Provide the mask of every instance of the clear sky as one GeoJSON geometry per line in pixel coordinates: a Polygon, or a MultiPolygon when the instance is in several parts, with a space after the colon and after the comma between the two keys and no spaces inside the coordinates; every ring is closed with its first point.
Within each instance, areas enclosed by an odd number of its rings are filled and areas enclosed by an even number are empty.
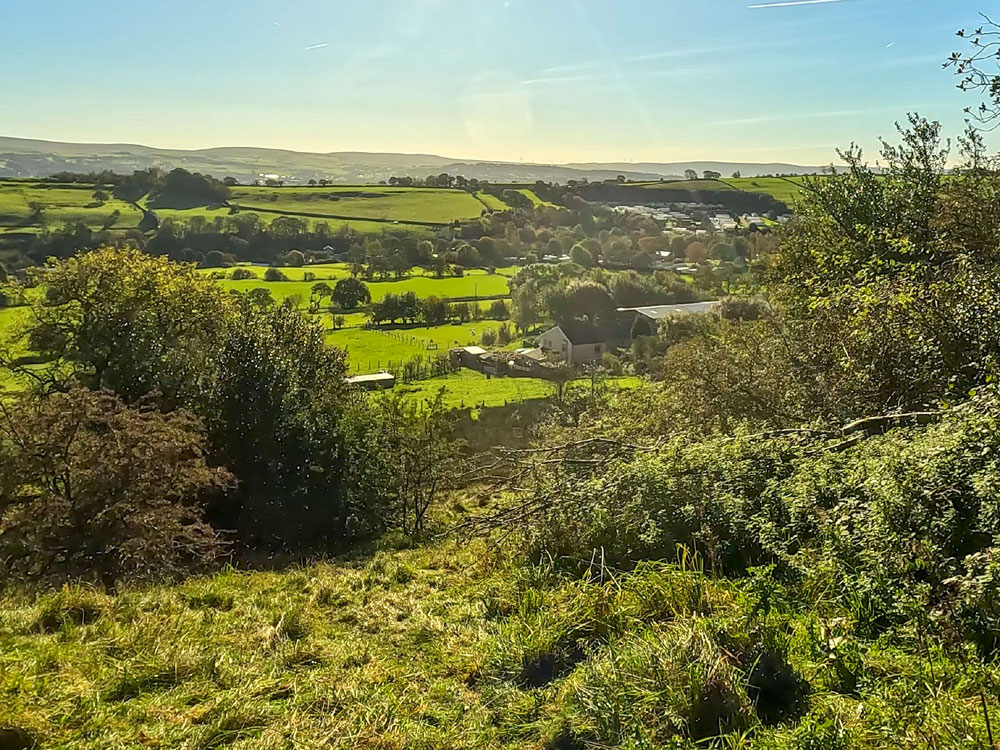
{"type": "Polygon", "coordinates": [[[0,5],[0,134],[68,141],[123,142],[180,148],[247,145],[325,152],[350,150],[434,153],[451,157],[538,161],[668,161],[696,159],[830,163],[834,147],[856,141],[869,148],[910,110],[943,121],[952,135],[962,129],[962,108],[975,100],[956,90],[954,76],[940,67],[950,51],[962,48],[955,29],[975,25],[987,0],[815,0],[777,3],[773,0],[133,0],[1,0],[0,5]]]}

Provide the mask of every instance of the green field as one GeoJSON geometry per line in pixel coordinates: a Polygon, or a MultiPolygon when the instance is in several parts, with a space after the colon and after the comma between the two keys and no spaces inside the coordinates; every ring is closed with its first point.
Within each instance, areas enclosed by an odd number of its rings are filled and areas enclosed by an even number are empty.
{"type": "Polygon", "coordinates": [[[802,177],[774,178],[755,177],[751,178],[726,179],[724,182],[736,189],[748,192],[755,192],[766,193],[790,206],[797,200],[801,193],[803,182],[802,177]]]}
{"type": "MultiPolygon", "coordinates": [[[[509,207],[501,200],[485,193],[473,194],[456,189],[387,187],[383,186],[293,187],[273,188],[246,186],[233,188],[230,203],[243,213],[255,213],[267,224],[283,216],[303,219],[312,230],[322,225],[334,231],[345,225],[363,234],[377,234],[395,226],[419,233],[426,233],[438,225],[477,218],[486,210],[504,210],[509,207]]],[[[0,182],[0,232],[12,231],[35,232],[43,228],[57,228],[80,221],[95,231],[106,227],[118,230],[137,228],[143,213],[131,204],[112,198],[100,205],[91,198],[96,186],[8,180],[0,182]],[[110,219],[116,210],[119,216],[110,219]]],[[[198,216],[209,221],[230,216],[233,211],[227,206],[209,209],[206,205],[187,208],[147,205],[154,210],[158,218],[186,222],[198,216]]]]}
{"type": "Polygon", "coordinates": [[[0,227],[11,228],[31,227],[38,228],[56,228],[67,224],[82,223],[93,229],[109,228],[122,229],[137,226],[142,216],[141,212],[128,203],[112,198],[100,205],[91,197],[95,187],[91,185],[77,187],[55,184],[0,181],[0,227]],[[39,215],[35,208],[36,204],[42,207],[39,215]],[[112,220],[115,211],[119,212],[119,216],[112,220]]]}
{"type": "Polygon", "coordinates": [[[391,222],[423,222],[441,224],[476,218],[482,214],[485,206],[477,197],[465,191],[433,188],[370,187],[338,187],[328,188],[298,187],[290,188],[234,187],[229,202],[245,211],[259,210],[293,215],[297,214],[368,219],[391,222]]]}
{"type": "MultiPolygon", "coordinates": [[[[372,372],[401,367],[403,363],[415,357],[432,358],[445,354],[452,348],[479,344],[485,330],[496,330],[504,323],[494,320],[481,320],[456,325],[450,324],[433,327],[378,329],[348,328],[328,332],[326,338],[327,343],[347,351],[348,366],[352,374],[372,372]]],[[[511,349],[520,345],[520,338],[510,344],[511,349]]]]}
{"type": "Polygon", "coordinates": [[[752,178],[724,178],[717,180],[708,180],[704,179],[661,182],[633,183],[633,184],[651,191],[660,190],[714,191],[734,191],[766,193],[790,206],[800,195],[803,182],[801,177],[782,178],[778,177],[754,177],[752,178]]]}
{"type": "MultiPolygon", "coordinates": [[[[507,295],[509,291],[507,276],[500,274],[489,274],[484,270],[472,269],[462,277],[449,277],[437,278],[431,275],[417,274],[398,280],[376,281],[367,282],[373,301],[380,301],[389,293],[400,294],[413,291],[421,298],[435,296],[443,298],[488,297],[507,295]]],[[[223,279],[218,282],[226,289],[246,292],[257,287],[267,288],[277,301],[294,296],[300,297],[303,305],[308,302],[312,286],[320,280],[332,280],[348,276],[347,266],[342,264],[329,264],[322,266],[312,266],[302,269],[282,269],[290,278],[301,277],[307,270],[317,273],[317,279],[313,281],[264,282],[260,279],[239,280],[223,279]]],[[[262,276],[265,269],[257,268],[257,272],[262,276]]]]}
{"type": "MultiPolygon", "coordinates": [[[[462,408],[499,407],[509,404],[551,397],[556,393],[556,386],[548,381],[532,378],[488,378],[483,374],[470,370],[464,369],[451,374],[414,383],[399,385],[393,390],[415,400],[426,401],[433,399],[444,387],[443,404],[448,409],[462,408]]],[[[641,380],[636,377],[623,377],[606,380],[603,386],[623,390],[637,387],[641,380]]],[[[589,387],[590,380],[582,379],[571,384],[570,388],[582,388],[589,387]]]]}

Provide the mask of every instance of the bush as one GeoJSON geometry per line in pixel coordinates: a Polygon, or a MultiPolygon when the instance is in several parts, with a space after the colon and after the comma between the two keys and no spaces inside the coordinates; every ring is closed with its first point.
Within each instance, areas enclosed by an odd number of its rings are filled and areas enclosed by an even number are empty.
{"type": "Polygon", "coordinates": [[[255,272],[247,268],[237,268],[232,271],[230,278],[235,281],[242,280],[249,280],[258,278],[255,272]]]}
{"type": "Polygon", "coordinates": [[[150,579],[175,574],[194,564],[209,562],[220,549],[218,537],[202,519],[200,503],[208,493],[230,488],[232,476],[225,470],[208,467],[205,458],[206,442],[201,423],[187,411],[168,413],[127,407],[112,395],[76,388],[65,394],[56,394],[39,400],[23,395],[12,408],[0,410],[0,489],[5,505],[0,521],[0,568],[6,581],[25,580],[34,583],[73,579],[93,580],[110,585],[124,579],[150,579]]]}
{"type": "Polygon", "coordinates": [[[264,275],[264,281],[269,282],[281,282],[288,281],[288,277],[280,269],[273,267],[266,268],[264,275]]]}

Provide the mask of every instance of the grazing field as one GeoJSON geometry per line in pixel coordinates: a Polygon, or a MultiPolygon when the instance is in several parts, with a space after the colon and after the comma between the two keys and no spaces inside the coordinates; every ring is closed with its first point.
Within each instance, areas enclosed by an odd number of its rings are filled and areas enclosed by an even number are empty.
{"type": "MultiPolygon", "coordinates": [[[[456,189],[371,186],[337,187],[292,187],[274,188],[245,186],[232,188],[231,206],[209,207],[205,206],[179,207],[139,201],[155,212],[158,218],[185,222],[197,217],[210,221],[239,212],[257,214],[266,225],[283,216],[300,218],[313,229],[322,225],[334,230],[346,225],[363,234],[377,234],[395,226],[420,234],[429,232],[436,226],[479,217],[486,210],[504,210],[509,207],[501,200],[485,193],[473,194],[456,189]]],[[[81,222],[95,230],[137,228],[143,213],[133,205],[110,197],[102,204],[92,198],[96,185],[0,180],[0,231],[34,231],[81,222]]]]}
{"type": "Polygon", "coordinates": [[[803,181],[801,177],[771,178],[756,177],[754,178],[745,178],[727,179],[723,181],[734,188],[742,191],[766,193],[790,206],[797,200],[802,191],[803,181]]]}
{"type": "Polygon", "coordinates": [[[290,188],[234,187],[229,202],[247,211],[259,210],[290,215],[329,216],[341,218],[366,219],[393,222],[423,222],[441,224],[476,218],[482,214],[485,206],[475,195],[459,190],[428,188],[370,187],[331,188],[297,187],[290,188]]]}
{"type": "MultiPolygon", "coordinates": [[[[413,383],[397,385],[394,391],[405,394],[407,398],[423,402],[434,399],[443,388],[443,406],[450,409],[470,407],[475,408],[501,407],[508,404],[552,397],[556,391],[556,386],[548,381],[532,378],[487,378],[484,374],[464,369],[451,374],[413,383]]],[[[636,388],[640,382],[639,377],[622,377],[605,380],[603,386],[624,390],[636,388]]],[[[570,384],[570,388],[588,388],[590,381],[585,378],[570,384]]]]}
{"type": "Polygon", "coordinates": [[[477,199],[484,204],[487,209],[493,211],[504,211],[509,209],[509,206],[500,199],[484,191],[480,191],[475,194],[477,199]]]}
{"type": "MultiPolygon", "coordinates": [[[[416,275],[398,280],[376,281],[367,282],[373,301],[380,301],[389,293],[400,294],[412,291],[420,298],[435,296],[443,298],[462,298],[504,296],[509,293],[508,278],[500,274],[489,274],[484,271],[468,272],[464,277],[448,277],[438,278],[426,275],[416,275]]],[[[326,272],[329,276],[324,276],[318,270],[316,281],[296,281],[266,282],[259,279],[237,280],[223,279],[218,282],[227,289],[245,292],[258,287],[267,288],[276,300],[282,300],[288,297],[297,296],[301,298],[301,304],[307,304],[313,285],[324,278],[331,280],[343,278],[335,268],[326,272]]],[[[303,269],[281,269],[290,276],[289,272],[303,269]]],[[[264,269],[258,269],[262,277],[264,269]]],[[[350,275],[345,270],[343,275],[350,275]]]]}
{"type": "Polygon", "coordinates": [[[58,228],[66,224],[82,223],[93,229],[123,229],[137,226],[142,216],[141,212],[130,204],[111,198],[101,204],[92,197],[95,187],[91,185],[78,187],[57,184],[8,182],[0,182],[0,227],[58,228]]]}
{"type": "MultiPolygon", "coordinates": [[[[415,357],[432,358],[445,354],[452,348],[479,344],[483,333],[488,330],[496,330],[504,323],[494,320],[481,320],[455,325],[451,324],[429,327],[379,329],[345,328],[327,333],[326,343],[347,350],[347,361],[352,374],[373,372],[396,367],[415,357]]],[[[510,344],[511,349],[520,345],[520,338],[510,344]]]]}
{"type": "Polygon", "coordinates": [[[737,190],[733,186],[721,180],[707,179],[700,179],[698,180],[684,180],[676,181],[637,183],[640,186],[651,191],[660,190],[712,191],[724,191],[737,190]]]}

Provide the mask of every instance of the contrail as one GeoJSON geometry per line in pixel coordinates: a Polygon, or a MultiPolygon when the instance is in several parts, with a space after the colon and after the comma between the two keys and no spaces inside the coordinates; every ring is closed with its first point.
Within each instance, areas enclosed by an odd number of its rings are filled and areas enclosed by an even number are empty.
{"type": "Polygon", "coordinates": [[[311,50],[323,48],[328,47],[330,43],[322,43],[313,45],[303,48],[306,50],[311,50]]]}
{"type": "Polygon", "coordinates": [[[753,9],[757,9],[779,7],[799,6],[821,4],[836,3],[845,1],[843,0],[787,0],[780,2],[773,2],[749,5],[748,8],[753,9]]]}

